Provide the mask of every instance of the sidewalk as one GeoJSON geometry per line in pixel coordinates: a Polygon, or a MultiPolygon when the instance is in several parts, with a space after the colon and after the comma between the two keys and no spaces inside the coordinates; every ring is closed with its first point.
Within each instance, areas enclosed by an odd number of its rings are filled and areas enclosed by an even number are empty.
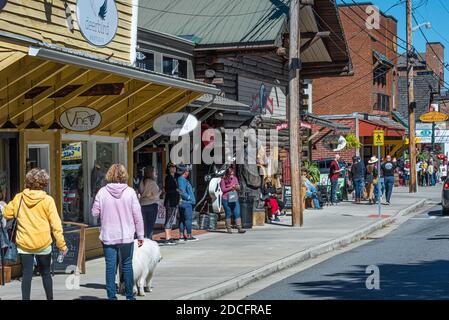
{"type": "MultiPolygon", "coordinates": [[[[145,297],[138,297],[139,300],[146,299],[152,300],[165,299],[210,299],[229,292],[249,282],[321,253],[332,250],[360,238],[389,221],[367,217],[377,213],[377,206],[357,205],[350,202],[345,202],[333,207],[326,207],[321,211],[306,210],[304,228],[294,228],[284,225],[267,225],[249,230],[243,235],[235,234],[231,235],[220,232],[209,233],[198,236],[199,241],[170,247],[161,247],[163,259],[157,268],[153,280],[154,291],[145,297]]],[[[80,278],[80,290],[66,290],[67,275],[58,275],[54,277],[54,295],[56,299],[103,299],[107,296],[104,287],[104,259],[96,259],[86,263],[87,273],[80,278]]],[[[421,188],[417,194],[410,195],[405,188],[395,188],[391,206],[383,206],[383,214],[394,216],[405,210],[412,211],[422,204],[424,199],[440,203],[441,197],[441,185],[433,188],[421,188]]],[[[0,296],[1,300],[20,299],[20,281],[15,281],[0,288],[0,296]]],[[[43,299],[44,295],[40,277],[34,277],[32,289],[32,299],[43,299]]],[[[282,224],[289,224],[291,217],[282,217],[282,224]]]]}

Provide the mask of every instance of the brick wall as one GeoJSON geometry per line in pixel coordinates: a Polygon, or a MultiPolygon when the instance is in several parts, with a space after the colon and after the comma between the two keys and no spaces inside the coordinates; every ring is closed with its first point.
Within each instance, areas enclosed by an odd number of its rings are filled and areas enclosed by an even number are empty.
{"type": "MultiPolygon", "coordinates": [[[[329,158],[333,158],[335,155],[337,153],[340,155],[342,160],[352,162],[352,157],[356,155],[356,150],[345,150],[339,151],[341,152],[335,152],[325,147],[321,140],[316,146],[312,153],[312,159],[317,160],[329,158]]],[[[344,119],[340,120],[335,120],[332,122],[343,124],[351,128],[351,132],[355,135],[355,119],[344,119]]],[[[327,133],[327,130],[323,131],[327,133]]],[[[316,132],[316,128],[314,132],[316,132]]]]}
{"type": "Polygon", "coordinates": [[[384,55],[394,63],[397,63],[397,56],[394,52],[396,39],[386,29],[396,34],[397,25],[394,19],[381,15],[379,31],[367,29],[363,20],[357,16],[368,17],[366,10],[367,5],[358,6],[340,6],[339,9],[346,40],[347,40],[352,61],[354,74],[352,77],[330,78],[321,78],[313,81],[313,113],[321,115],[340,114],[350,114],[354,112],[381,114],[388,115],[388,113],[373,110],[374,94],[382,93],[390,96],[390,110],[393,105],[392,98],[393,92],[397,95],[397,89],[393,90],[393,86],[397,87],[397,80],[394,76],[395,68],[387,73],[386,86],[374,85],[372,72],[375,61],[373,57],[373,49],[384,55]],[[390,51],[384,45],[391,49],[390,51]]]}
{"type": "Polygon", "coordinates": [[[444,69],[445,71],[444,65],[440,62],[444,62],[444,46],[440,43],[430,43],[426,45],[426,64],[430,72],[432,69],[439,78],[444,79],[444,69]]]}

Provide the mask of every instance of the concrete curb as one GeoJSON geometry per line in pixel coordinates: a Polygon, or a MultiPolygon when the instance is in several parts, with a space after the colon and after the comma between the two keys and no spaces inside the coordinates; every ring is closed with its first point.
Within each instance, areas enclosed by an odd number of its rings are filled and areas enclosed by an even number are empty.
{"type": "Polygon", "coordinates": [[[418,209],[422,208],[428,200],[423,199],[400,211],[391,217],[373,223],[367,226],[342,237],[338,238],[294,254],[279,260],[253,271],[224,282],[218,284],[211,287],[194,292],[175,299],[176,300],[213,300],[237,290],[253,282],[257,281],[273,274],[291,267],[310,259],[356,242],[376,231],[395,221],[399,217],[407,215],[418,209]]]}

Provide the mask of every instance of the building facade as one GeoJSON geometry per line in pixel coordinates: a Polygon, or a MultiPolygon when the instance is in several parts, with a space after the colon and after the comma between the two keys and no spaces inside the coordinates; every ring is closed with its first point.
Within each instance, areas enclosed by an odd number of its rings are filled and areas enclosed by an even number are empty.
{"type": "MultiPolygon", "coordinates": [[[[397,111],[398,91],[397,49],[396,44],[397,20],[393,17],[375,10],[372,3],[366,2],[362,4],[339,5],[339,9],[345,37],[347,41],[353,65],[353,76],[342,78],[334,82],[332,78],[321,78],[313,81],[313,113],[343,124],[350,126],[353,134],[365,146],[362,148],[342,151],[345,161],[351,161],[352,156],[359,155],[366,159],[375,153],[371,145],[372,132],[366,128],[385,130],[387,132],[396,132],[396,127],[389,131],[389,124],[396,126],[392,120],[392,112],[397,111]],[[374,11],[374,16],[379,18],[377,27],[367,28],[367,23],[373,15],[374,11]]],[[[334,152],[322,140],[312,153],[314,160],[323,159],[333,156],[334,152]]],[[[392,145],[397,142],[397,137],[385,135],[392,145]]],[[[383,153],[392,151],[387,146],[383,153]]]]}

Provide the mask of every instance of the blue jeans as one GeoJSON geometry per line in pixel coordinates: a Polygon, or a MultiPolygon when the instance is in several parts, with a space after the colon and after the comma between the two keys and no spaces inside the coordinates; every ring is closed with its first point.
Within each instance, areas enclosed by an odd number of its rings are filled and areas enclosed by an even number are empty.
{"type": "Polygon", "coordinates": [[[336,203],[336,197],[338,186],[338,179],[336,180],[331,180],[331,203],[336,203]]]}
{"type": "Polygon", "coordinates": [[[116,284],[115,282],[117,270],[117,265],[118,257],[120,256],[121,263],[123,275],[125,286],[125,294],[127,300],[135,300],[133,293],[133,274],[132,259],[133,255],[134,243],[125,244],[109,245],[103,244],[103,247],[106,265],[106,286],[107,296],[109,300],[117,300],[116,293],[116,284]]]}
{"type": "Polygon", "coordinates": [[[230,204],[228,200],[223,200],[223,205],[225,212],[225,218],[230,220],[233,213],[235,219],[239,219],[241,216],[240,210],[240,206],[239,201],[231,203],[230,204]]]}
{"type": "Polygon", "coordinates": [[[184,231],[186,228],[187,232],[187,235],[190,236],[192,235],[192,227],[193,209],[192,204],[188,203],[182,203],[179,205],[180,217],[180,222],[179,226],[180,230],[180,236],[184,238],[184,231]]]}
{"type": "Polygon", "coordinates": [[[146,205],[142,206],[142,213],[144,225],[144,234],[145,238],[150,239],[151,241],[152,237],[155,223],[157,218],[158,210],[158,204],[156,203],[157,204],[146,205]]]}
{"type": "Polygon", "coordinates": [[[309,198],[313,199],[315,209],[320,209],[320,203],[317,197],[317,194],[315,193],[310,192],[312,191],[307,191],[306,194],[306,198],[309,198]]]}
{"type": "Polygon", "coordinates": [[[364,181],[363,179],[356,179],[352,182],[354,182],[355,191],[355,195],[356,199],[359,199],[363,197],[363,193],[364,181]]]}
{"type": "Polygon", "coordinates": [[[436,175],[434,172],[433,174],[429,174],[430,178],[430,186],[435,186],[436,182],[436,175]]]}
{"type": "Polygon", "coordinates": [[[384,177],[380,177],[378,181],[378,184],[375,184],[375,188],[374,192],[376,201],[379,201],[380,195],[379,197],[378,185],[380,182],[381,191],[381,195],[382,197],[385,191],[385,186],[384,177]]]}
{"type": "Polygon", "coordinates": [[[388,176],[384,177],[385,181],[385,185],[386,199],[387,202],[390,202],[393,190],[394,184],[394,176],[388,176]]]}

